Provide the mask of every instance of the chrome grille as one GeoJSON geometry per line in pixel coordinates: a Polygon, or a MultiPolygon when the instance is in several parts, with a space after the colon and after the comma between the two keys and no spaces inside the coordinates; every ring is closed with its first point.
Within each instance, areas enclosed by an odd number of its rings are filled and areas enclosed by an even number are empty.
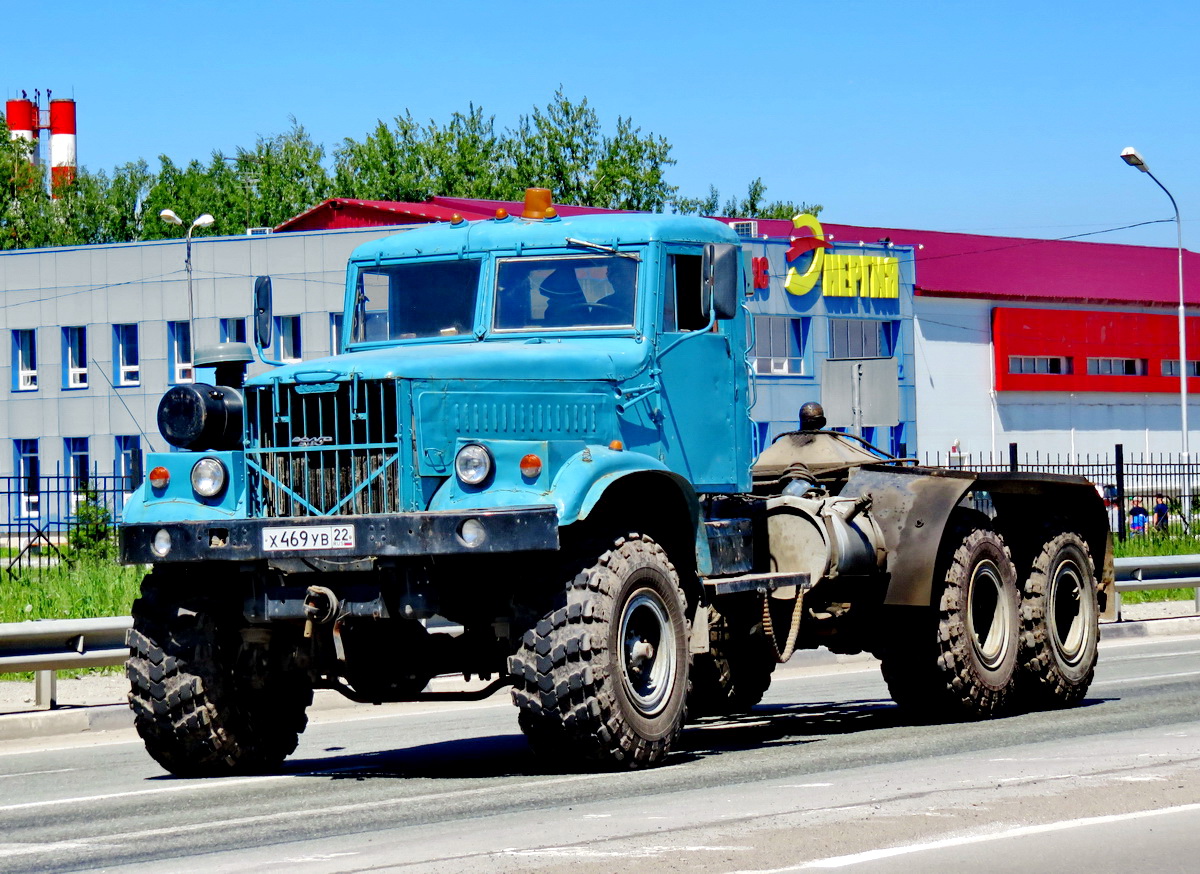
{"type": "Polygon", "coordinates": [[[400,427],[397,381],[356,381],[310,385],[281,384],[247,387],[246,398],[248,483],[252,515],[270,517],[303,516],[327,516],[399,512],[401,503],[400,427]]]}

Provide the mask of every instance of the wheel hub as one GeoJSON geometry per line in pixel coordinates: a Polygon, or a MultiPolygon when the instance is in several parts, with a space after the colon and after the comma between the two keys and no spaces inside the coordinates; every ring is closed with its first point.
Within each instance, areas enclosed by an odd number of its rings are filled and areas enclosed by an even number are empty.
{"type": "Polygon", "coordinates": [[[623,685],[632,703],[644,715],[655,716],[667,706],[674,685],[676,672],[675,633],[665,606],[659,596],[650,589],[642,589],[629,598],[622,612],[619,631],[621,642],[621,673],[623,685]]]}

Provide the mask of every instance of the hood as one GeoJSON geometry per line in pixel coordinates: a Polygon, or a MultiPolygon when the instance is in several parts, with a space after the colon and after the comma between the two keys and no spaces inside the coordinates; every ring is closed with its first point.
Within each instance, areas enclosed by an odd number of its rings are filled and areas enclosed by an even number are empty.
{"type": "Polygon", "coordinates": [[[497,379],[581,381],[622,381],[632,377],[644,366],[650,347],[646,341],[633,338],[591,338],[571,337],[454,342],[442,340],[433,343],[387,346],[277,367],[247,380],[247,385],[265,385],[274,381],[312,383],[346,380],[355,374],[364,379],[497,379]]]}

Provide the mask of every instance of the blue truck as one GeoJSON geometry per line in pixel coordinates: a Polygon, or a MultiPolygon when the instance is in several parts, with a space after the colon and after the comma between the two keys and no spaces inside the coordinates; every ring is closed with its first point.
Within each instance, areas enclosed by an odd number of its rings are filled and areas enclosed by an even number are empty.
{"type": "MultiPolygon", "coordinates": [[[[452,673],[486,680],[481,697],[509,684],[521,727],[536,753],[570,762],[639,768],[663,761],[689,718],[735,716],[760,702],[775,666],[801,647],[876,654],[895,701],[917,718],[975,718],[1081,701],[1094,675],[1100,614],[1113,608],[1111,546],[1102,500],[1083,478],[922,467],[825,426],[820,404],[806,404],[798,427],[757,448],[750,418],[755,392],[749,260],[739,237],[720,221],[685,216],[618,214],[559,217],[544,190],[530,190],[523,214],[434,224],[361,245],[348,261],[342,348],[330,358],[280,365],[247,379],[250,347],[227,343],[203,352],[215,380],[169,388],[158,409],[159,430],[176,451],[147,455],[145,482],[124,507],[121,560],[151,566],[134,607],[127,671],[136,726],[150,754],[173,774],[210,775],[271,771],[295,750],[315,688],[334,689],[358,702],[428,699],[430,679],[452,673]]],[[[270,281],[263,276],[255,287],[255,344],[270,347],[270,281]]]]}

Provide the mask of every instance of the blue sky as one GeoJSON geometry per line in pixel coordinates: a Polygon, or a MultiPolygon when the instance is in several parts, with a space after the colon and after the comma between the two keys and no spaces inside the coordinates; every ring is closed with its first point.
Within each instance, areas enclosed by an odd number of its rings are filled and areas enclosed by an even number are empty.
{"type": "MultiPolygon", "coordinates": [[[[93,171],[165,153],[177,162],[253,144],[257,136],[283,132],[294,115],[327,149],[405,111],[442,121],[474,101],[506,127],[535,105],[546,105],[559,84],[573,101],[586,97],[610,129],[620,114],[671,142],[677,163],[669,177],[686,194],[702,195],[712,182],[724,196],[743,193],[748,180],[762,176],[770,197],[821,203],[830,222],[1052,238],[1173,217],[1169,201],[1151,180],[1119,161],[1121,148],[1135,145],[1181,205],[1186,247],[1200,250],[1200,44],[1200,4],[1189,2],[1116,3],[1109,0],[986,3],[859,0],[820,3],[610,2],[303,2],[69,3],[5,5],[0,81],[6,99],[36,88],[78,100],[78,160],[93,171]]],[[[1086,239],[1173,247],[1174,226],[1155,224],[1086,239]]]]}

